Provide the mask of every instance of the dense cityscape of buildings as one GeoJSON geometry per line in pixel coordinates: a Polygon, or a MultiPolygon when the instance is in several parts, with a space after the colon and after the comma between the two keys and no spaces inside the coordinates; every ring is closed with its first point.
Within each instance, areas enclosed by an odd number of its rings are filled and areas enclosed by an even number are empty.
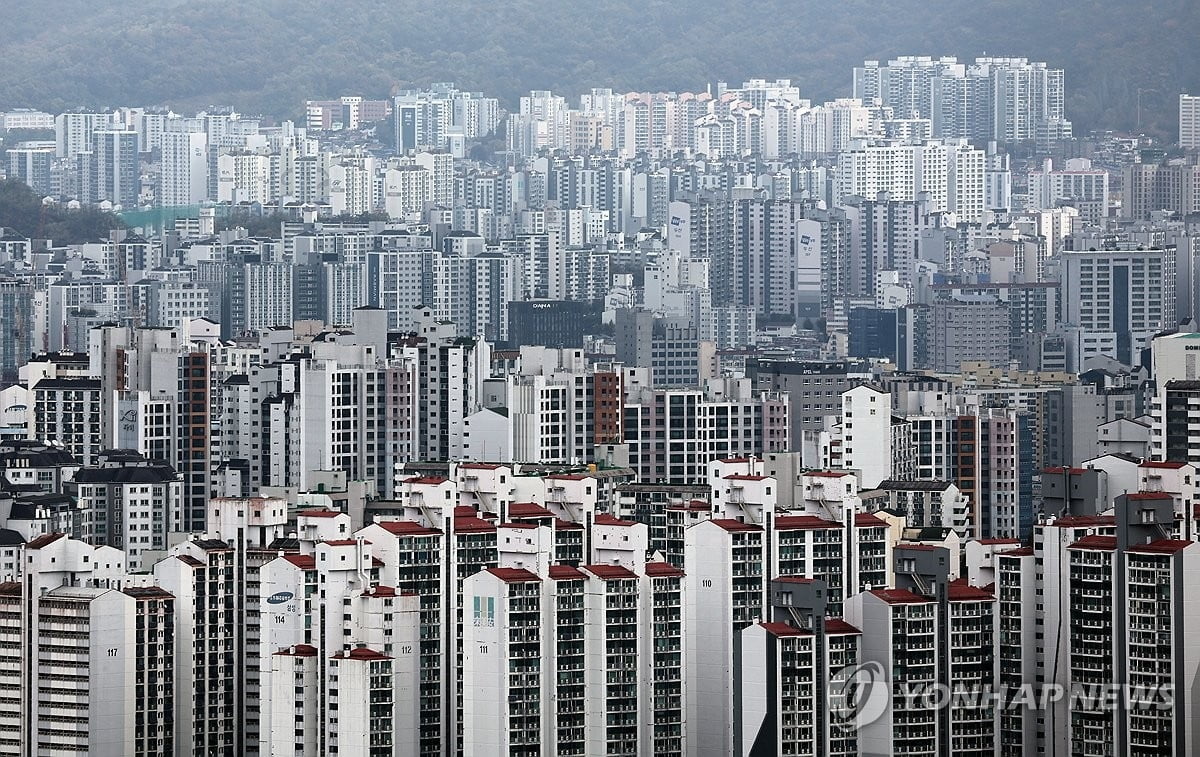
{"type": "Polygon", "coordinates": [[[1200,98],[1180,95],[1178,144],[1168,150],[1134,135],[1073,133],[1062,70],[1022,58],[903,57],[854,69],[852,96],[814,105],[791,81],[757,79],[698,92],[532,92],[508,113],[495,98],[442,83],[380,99],[309,100],[302,119],[277,123],[219,108],[188,116],[150,107],[2,114],[6,133],[53,132],[54,140],[6,142],[5,173],[54,203],[118,210],[129,227],[78,245],[0,229],[0,696],[0,752],[27,755],[673,755],[703,757],[790,755],[1192,755],[1200,752],[1200,603],[1187,591],[1200,573],[1200,98]]]}

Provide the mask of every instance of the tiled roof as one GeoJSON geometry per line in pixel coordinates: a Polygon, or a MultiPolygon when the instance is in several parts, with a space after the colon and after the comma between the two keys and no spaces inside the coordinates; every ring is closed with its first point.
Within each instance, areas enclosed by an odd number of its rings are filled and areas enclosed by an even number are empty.
{"type": "Polygon", "coordinates": [[[681,577],[685,575],[681,569],[675,566],[665,562],[650,562],[645,565],[645,572],[647,576],[656,577],[681,577]]]}
{"type": "Polygon", "coordinates": [[[1092,535],[1088,535],[1069,545],[1068,549],[1098,549],[1111,551],[1116,549],[1116,538],[1112,536],[1092,535]]]}
{"type": "Polygon", "coordinates": [[[905,589],[878,589],[870,591],[870,593],[889,604],[918,604],[930,602],[931,600],[917,595],[910,591],[905,589]]]}
{"type": "Polygon", "coordinates": [[[486,569],[488,572],[507,583],[532,582],[541,580],[537,575],[525,569],[494,567],[486,569]]]}
{"type": "Polygon", "coordinates": [[[613,565],[590,565],[583,568],[583,569],[604,580],[611,580],[635,578],[638,577],[633,572],[623,566],[613,565]]]}

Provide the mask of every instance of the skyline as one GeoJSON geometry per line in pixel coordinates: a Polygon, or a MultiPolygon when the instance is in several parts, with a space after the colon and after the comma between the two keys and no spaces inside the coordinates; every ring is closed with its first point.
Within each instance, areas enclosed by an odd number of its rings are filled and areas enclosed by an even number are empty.
{"type": "Polygon", "coordinates": [[[1139,96],[1147,113],[1169,109],[1173,93],[1200,89],[1195,70],[1182,55],[1195,38],[1197,8],[1184,2],[1178,9],[1153,8],[1143,12],[1120,3],[1101,3],[1090,9],[1089,24],[1080,24],[1072,3],[1027,10],[993,2],[973,6],[914,4],[895,6],[884,29],[881,17],[855,5],[763,3],[745,8],[722,3],[692,4],[684,15],[667,6],[637,7],[615,0],[582,17],[569,8],[543,2],[494,6],[483,25],[470,3],[415,3],[404,16],[387,15],[379,5],[362,1],[341,6],[337,25],[318,2],[295,8],[285,17],[271,0],[233,5],[217,2],[177,3],[152,14],[135,4],[85,3],[52,26],[28,27],[42,12],[29,4],[12,12],[14,38],[30,40],[14,49],[34,78],[6,82],[0,74],[0,103],[55,108],[133,100],[194,108],[226,102],[244,110],[255,107],[276,118],[297,112],[302,98],[330,96],[356,90],[368,96],[385,97],[391,89],[453,79],[466,88],[490,90],[509,104],[528,89],[580,90],[585,86],[660,89],[702,88],[704,83],[767,74],[798,80],[808,97],[829,98],[848,86],[848,69],[866,59],[908,54],[1004,55],[1019,53],[1063,65],[1075,94],[1069,108],[1086,128],[1132,128],[1139,96]],[[107,40],[109,52],[95,57],[100,64],[85,70],[79,64],[91,39],[107,40]],[[281,18],[312,18],[312,26],[283,27],[281,18]],[[169,59],[191,64],[164,68],[153,61],[169,59]],[[187,77],[193,67],[213,72],[209,77],[187,77]],[[1104,115],[1116,113],[1130,122],[1105,123],[1104,115]],[[280,41],[298,34],[301,45],[280,46],[280,41]],[[296,54],[315,47],[322,54],[305,59],[296,54]],[[64,35],[61,44],[49,44],[57,29],[64,35]],[[213,57],[228,39],[229,55],[213,57]],[[355,28],[356,35],[339,34],[338,28],[355,28]]]}
{"type": "Polygon", "coordinates": [[[12,0],[0,107],[0,752],[28,757],[804,757],[1196,757],[1200,748],[1200,210],[1200,2],[1142,7],[1108,0],[786,2],[362,0],[12,0]],[[85,96],[112,101],[89,109],[27,107],[85,96]]]}

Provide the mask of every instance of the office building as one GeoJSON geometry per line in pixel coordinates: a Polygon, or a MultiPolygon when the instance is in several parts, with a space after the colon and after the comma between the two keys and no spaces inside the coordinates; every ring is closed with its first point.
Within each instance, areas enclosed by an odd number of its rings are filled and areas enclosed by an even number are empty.
{"type": "Polygon", "coordinates": [[[1080,365],[1089,355],[1106,354],[1128,365],[1134,365],[1141,350],[1148,348],[1152,337],[1170,325],[1175,314],[1174,249],[1106,251],[1069,251],[1064,253],[1061,291],[1064,298],[1064,324],[1078,329],[1073,365],[1080,365]]]}

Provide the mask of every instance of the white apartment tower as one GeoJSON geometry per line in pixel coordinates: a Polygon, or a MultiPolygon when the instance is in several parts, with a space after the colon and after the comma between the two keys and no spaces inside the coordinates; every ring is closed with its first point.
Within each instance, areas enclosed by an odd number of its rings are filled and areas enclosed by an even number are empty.
{"type": "Polygon", "coordinates": [[[892,446],[890,393],[865,384],[842,393],[841,434],[841,453],[842,467],[858,473],[862,488],[874,488],[883,481],[892,478],[892,446]]]}
{"type": "Polygon", "coordinates": [[[208,198],[208,176],[209,170],[207,134],[201,131],[164,131],[161,135],[161,179],[159,193],[159,204],[164,207],[172,207],[196,205],[208,198]]]}
{"type": "Polygon", "coordinates": [[[98,130],[108,128],[111,123],[112,115],[107,113],[94,113],[77,112],[61,114],[55,117],[55,124],[57,155],[61,158],[73,158],[80,153],[90,151],[93,146],[93,133],[98,130]]]}
{"type": "MultiPolygon", "coordinates": [[[[637,571],[624,564],[600,564],[577,567],[558,565],[489,568],[466,580],[463,591],[471,619],[464,618],[464,755],[531,754],[535,744],[559,754],[685,754],[683,695],[684,622],[680,618],[682,572],[664,563],[635,564],[637,571]]],[[[541,538],[531,535],[547,527],[512,528],[512,538],[541,538]]]]}
{"type": "Polygon", "coordinates": [[[1179,101],[1179,144],[1182,149],[1200,149],[1200,96],[1185,94],[1180,94],[1179,101]]]}
{"type": "Polygon", "coordinates": [[[978,223],[983,220],[984,200],[984,178],[986,153],[959,139],[912,144],[858,141],[839,154],[835,190],[835,199],[856,196],[873,198],[880,192],[887,192],[894,200],[912,202],[923,193],[928,195],[931,210],[954,213],[959,222],[978,223]]]}

